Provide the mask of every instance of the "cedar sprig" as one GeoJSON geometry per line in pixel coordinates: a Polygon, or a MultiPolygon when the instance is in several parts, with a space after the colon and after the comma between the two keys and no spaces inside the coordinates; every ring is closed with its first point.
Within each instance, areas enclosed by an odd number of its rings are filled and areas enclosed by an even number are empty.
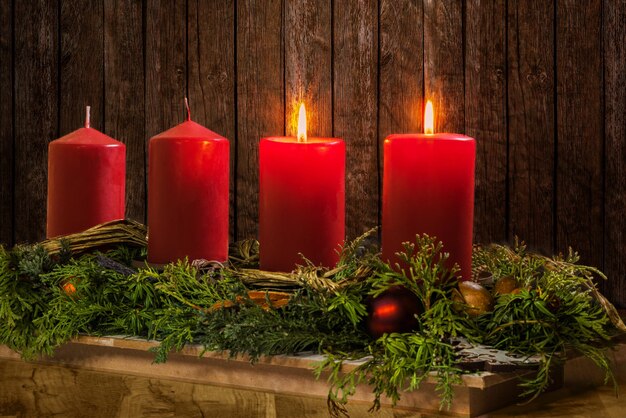
{"type": "Polygon", "coordinates": [[[526,253],[524,245],[518,244],[514,250],[500,245],[492,245],[485,247],[475,247],[475,260],[481,260],[482,264],[489,263],[491,268],[500,274],[514,276],[522,288],[519,293],[500,296],[492,312],[478,318],[477,323],[484,332],[482,339],[485,344],[524,355],[540,355],[542,359],[536,376],[523,382],[524,394],[532,400],[550,386],[554,369],[564,363],[567,352],[577,351],[589,358],[604,371],[606,381],[615,381],[608,362],[607,348],[611,343],[611,336],[622,323],[618,316],[616,321],[611,316],[613,307],[596,289],[594,277],[606,278],[597,269],[576,264],[579,256],[570,250],[566,257],[561,255],[552,258],[526,253]]]}
{"type": "Polygon", "coordinates": [[[420,326],[415,332],[386,334],[369,344],[364,351],[372,357],[345,374],[339,373],[345,362],[354,359],[355,353],[338,354],[327,351],[327,358],[318,365],[315,372],[318,377],[325,371],[329,372],[330,391],[328,400],[332,414],[344,414],[346,401],[354,394],[358,385],[365,382],[374,388],[375,399],[372,410],[380,408],[381,397],[385,396],[395,404],[403,391],[416,390],[425,379],[433,374],[436,378],[436,389],[440,395],[441,408],[450,405],[454,391],[452,386],[459,383],[461,370],[456,365],[454,350],[449,341],[450,337],[460,335],[475,336],[475,327],[465,314],[457,309],[452,298],[453,278],[458,268],[448,269],[446,265],[448,257],[441,243],[426,235],[417,235],[414,243],[404,243],[405,251],[396,254],[403,264],[397,264],[395,268],[380,262],[374,274],[366,280],[364,287],[371,297],[376,297],[393,287],[400,286],[415,294],[422,303],[425,313],[418,318],[420,326]]]}
{"type": "MultiPolygon", "coordinates": [[[[251,241],[236,247],[239,253],[227,267],[200,268],[187,261],[169,264],[163,272],[146,266],[135,273],[113,269],[93,251],[79,255],[62,249],[52,258],[38,246],[22,246],[9,251],[0,248],[0,341],[29,357],[49,352],[80,333],[136,336],[161,340],[161,346],[156,349],[156,361],[166,361],[168,353],[192,342],[202,344],[208,350],[228,350],[231,355],[246,354],[253,360],[262,355],[287,354],[305,350],[329,354],[316,371],[330,371],[329,405],[338,414],[359,383],[368,382],[374,389],[377,408],[383,395],[397,401],[403,391],[416,389],[427,376],[435,376],[443,407],[451,399],[453,385],[459,382],[460,374],[449,337],[461,336],[523,354],[538,354],[545,358],[535,378],[524,383],[528,394],[537,395],[549,385],[551,367],[563,361],[565,350],[576,349],[594,361],[611,376],[604,346],[610,344],[611,322],[619,329],[621,321],[608,301],[596,290],[595,279],[605,277],[596,269],[576,264],[576,253],[550,259],[530,253],[519,242],[513,249],[503,246],[475,247],[474,271],[491,271],[496,279],[511,274],[524,288],[519,294],[499,297],[494,311],[471,321],[452,298],[455,270],[446,269],[446,255],[440,243],[426,236],[418,236],[415,243],[408,243],[400,257],[404,267],[393,268],[381,261],[369,234],[345,245],[338,265],[330,270],[305,263],[293,273],[278,275],[251,269],[258,260],[258,243],[251,241]],[[367,315],[367,300],[398,284],[419,296],[424,308],[416,332],[387,335],[373,342],[364,329],[364,319],[367,315]],[[293,293],[287,305],[273,310],[269,296],[261,307],[248,297],[249,288],[271,289],[276,283],[293,293]],[[347,374],[338,373],[347,360],[370,355],[363,364],[347,374]],[[69,295],[62,287],[66,280],[72,280],[77,291],[69,295]],[[231,308],[210,309],[215,303],[229,301],[231,308]]],[[[124,264],[145,257],[145,247],[120,246],[103,255],[124,264]]]]}
{"type": "Polygon", "coordinates": [[[395,268],[383,263],[379,267],[378,271],[368,281],[371,288],[370,294],[373,298],[393,287],[402,286],[417,296],[422,303],[423,313],[418,318],[422,331],[431,336],[443,339],[461,335],[471,339],[475,339],[477,331],[473,323],[454,300],[453,293],[456,286],[455,274],[460,270],[455,263],[450,269],[448,265],[449,254],[443,251],[443,243],[425,234],[417,235],[414,243],[408,242],[403,243],[405,251],[396,254],[401,263],[396,264],[395,268]]]}
{"type": "Polygon", "coordinates": [[[0,245],[0,342],[17,351],[21,351],[26,347],[32,347],[37,331],[33,321],[47,310],[47,300],[50,295],[50,290],[41,280],[39,275],[51,269],[54,263],[39,246],[17,246],[11,251],[7,251],[0,245]]]}
{"type": "Polygon", "coordinates": [[[371,295],[375,297],[392,287],[402,286],[419,297],[425,310],[429,310],[431,306],[438,298],[445,297],[453,282],[454,275],[458,270],[458,266],[454,265],[450,270],[446,265],[449,254],[443,251],[443,244],[427,235],[416,235],[415,242],[403,242],[404,251],[395,254],[401,262],[396,264],[395,268],[383,263],[379,267],[379,271],[370,279],[371,295]]]}
{"type": "Polygon", "coordinates": [[[365,346],[369,339],[362,329],[354,326],[338,311],[326,312],[321,299],[303,290],[296,294],[288,305],[280,309],[264,309],[248,300],[241,303],[234,309],[222,309],[205,314],[199,332],[198,341],[209,350],[228,351],[231,356],[245,354],[255,361],[260,355],[292,354],[302,351],[312,351],[316,352],[342,350],[354,351],[365,346]]]}

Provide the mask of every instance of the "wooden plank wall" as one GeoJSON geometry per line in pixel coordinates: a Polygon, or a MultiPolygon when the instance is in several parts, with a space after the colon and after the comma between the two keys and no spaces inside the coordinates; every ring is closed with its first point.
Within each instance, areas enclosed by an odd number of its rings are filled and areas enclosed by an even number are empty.
{"type": "Polygon", "coordinates": [[[146,221],[146,144],[151,136],[183,120],[183,96],[189,96],[194,119],[231,139],[231,239],[240,239],[257,235],[258,141],[264,135],[294,134],[296,106],[304,99],[308,109],[311,135],[344,137],[347,144],[347,233],[350,238],[379,223],[383,138],[390,133],[422,130],[421,114],[425,98],[435,101],[438,130],[466,133],[477,138],[475,237],[477,242],[511,242],[516,235],[541,252],[566,251],[569,245],[580,251],[583,261],[603,268],[612,280],[602,288],[617,305],[626,306],[626,71],[626,2],[615,0],[472,0],[293,0],[38,0],[28,1],[0,0],[0,243],[9,244],[41,240],[45,232],[46,173],[47,143],[81,126],[84,105],[92,105],[92,125],[127,144],[127,217],[146,221]]]}

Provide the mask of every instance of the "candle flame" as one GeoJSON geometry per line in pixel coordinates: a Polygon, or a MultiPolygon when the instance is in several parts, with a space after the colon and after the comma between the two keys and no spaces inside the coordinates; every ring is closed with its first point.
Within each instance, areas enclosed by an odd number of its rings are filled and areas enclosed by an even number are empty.
{"type": "Polygon", "coordinates": [[[297,137],[297,142],[307,142],[307,135],[306,116],[306,112],[305,108],[304,103],[300,103],[298,120],[297,137]]]}
{"type": "Polygon", "coordinates": [[[432,101],[428,100],[425,107],[424,116],[424,133],[428,135],[434,134],[434,113],[432,101]]]}

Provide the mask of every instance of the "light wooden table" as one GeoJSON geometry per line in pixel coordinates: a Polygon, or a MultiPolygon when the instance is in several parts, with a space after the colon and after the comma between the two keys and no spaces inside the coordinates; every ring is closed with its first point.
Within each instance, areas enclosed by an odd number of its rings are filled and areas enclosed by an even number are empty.
{"type": "MultiPolygon", "coordinates": [[[[150,373],[95,371],[90,369],[38,363],[30,363],[7,357],[6,348],[0,364],[0,417],[233,417],[328,417],[325,399],[264,391],[247,390],[192,382],[187,379],[148,377],[150,373]]],[[[566,366],[564,387],[554,392],[546,394],[529,405],[508,407],[482,416],[487,417],[605,417],[626,418],[626,345],[621,345],[619,350],[613,353],[617,373],[622,386],[619,390],[621,397],[616,398],[612,387],[601,386],[601,377],[588,361],[581,359],[571,360],[566,366]]],[[[431,417],[436,415],[387,408],[373,414],[368,413],[369,404],[361,402],[350,402],[348,409],[352,417],[370,416],[379,417],[431,417]]],[[[292,392],[298,392],[298,388],[293,388],[292,392]]]]}

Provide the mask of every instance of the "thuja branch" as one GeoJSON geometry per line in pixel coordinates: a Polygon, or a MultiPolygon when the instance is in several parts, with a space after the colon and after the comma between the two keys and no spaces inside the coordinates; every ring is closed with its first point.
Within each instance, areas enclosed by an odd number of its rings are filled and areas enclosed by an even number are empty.
{"type": "Polygon", "coordinates": [[[0,247],[0,342],[29,357],[48,352],[79,334],[122,334],[160,339],[161,345],[156,351],[156,361],[166,361],[168,353],[190,343],[202,344],[206,350],[226,350],[232,355],[247,354],[254,360],[261,355],[288,354],[308,349],[327,356],[315,371],[330,371],[329,405],[338,414],[360,383],[372,385],[377,408],[383,395],[396,402],[404,390],[416,390],[428,376],[434,376],[443,407],[452,400],[453,386],[458,383],[462,373],[452,341],[458,337],[516,353],[544,358],[535,377],[523,383],[527,395],[536,396],[549,386],[553,365],[563,362],[566,350],[577,350],[594,361],[612,379],[606,352],[614,333],[625,328],[613,306],[598,292],[594,281],[607,279],[595,268],[578,265],[576,253],[550,258],[530,253],[519,243],[512,248],[500,245],[475,246],[473,261],[474,274],[487,273],[495,283],[511,282],[515,288],[508,291],[484,290],[495,301],[482,311],[470,310],[468,299],[455,299],[459,292],[453,270],[446,267],[447,254],[441,243],[429,236],[418,236],[398,254],[402,265],[390,266],[381,260],[371,232],[345,244],[338,264],[330,269],[311,265],[305,258],[293,272],[277,273],[258,270],[259,242],[249,240],[233,245],[229,262],[225,266],[196,260],[171,263],[161,271],[148,267],[130,268],[130,261],[145,258],[145,230],[139,224],[116,222],[43,246],[22,246],[9,250],[0,247]],[[373,339],[366,325],[376,298],[399,286],[416,297],[420,306],[414,329],[403,333],[389,333],[373,339]],[[345,361],[370,355],[360,366],[345,374],[340,372],[345,361]]]}

